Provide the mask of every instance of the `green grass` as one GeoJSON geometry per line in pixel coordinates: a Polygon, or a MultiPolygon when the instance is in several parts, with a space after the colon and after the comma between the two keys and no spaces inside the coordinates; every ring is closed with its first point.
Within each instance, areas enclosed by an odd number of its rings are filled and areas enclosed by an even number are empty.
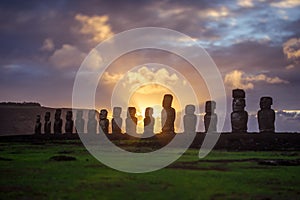
{"type": "Polygon", "coordinates": [[[213,151],[202,161],[198,162],[198,150],[189,150],[177,161],[167,168],[154,172],[142,174],[132,174],[120,172],[109,168],[99,162],[94,158],[80,145],[80,141],[69,141],[65,142],[48,142],[44,144],[16,143],[0,143],[0,199],[144,199],[228,199],[300,199],[300,166],[266,166],[260,165],[253,161],[239,160],[256,158],[265,159],[299,159],[300,152],[237,152],[213,151]],[[48,158],[58,155],[74,156],[77,161],[53,161],[48,158]],[[219,162],[210,162],[214,160],[219,162]]]}

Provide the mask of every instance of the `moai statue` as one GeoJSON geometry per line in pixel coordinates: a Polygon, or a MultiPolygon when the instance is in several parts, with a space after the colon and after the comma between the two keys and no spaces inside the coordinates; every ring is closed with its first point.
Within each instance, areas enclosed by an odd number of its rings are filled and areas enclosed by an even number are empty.
{"type": "Polygon", "coordinates": [[[134,107],[128,107],[127,113],[126,124],[126,133],[129,134],[131,133],[134,134],[136,133],[137,119],[135,116],[136,114],[136,108],[134,107]]]}
{"type": "Polygon", "coordinates": [[[65,128],[65,133],[73,133],[74,122],[73,119],[73,115],[72,111],[67,111],[66,117],[65,128]]]}
{"type": "Polygon", "coordinates": [[[44,133],[46,134],[50,134],[51,132],[51,126],[50,115],[51,117],[50,112],[46,112],[45,114],[44,121],[45,119],[44,128],[44,133]]]}
{"type": "Polygon", "coordinates": [[[55,134],[60,133],[62,133],[62,125],[63,123],[61,117],[61,109],[56,109],[55,115],[54,128],[54,132],[55,134]]]}
{"type": "Polygon", "coordinates": [[[96,114],[96,111],[94,110],[90,110],[88,114],[88,118],[87,131],[88,133],[92,133],[96,134],[97,132],[97,122],[95,118],[96,114]]]}
{"type": "Polygon", "coordinates": [[[36,117],[35,130],[34,129],[36,135],[37,134],[41,134],[41,127],[42,125],[40,121],[41,117],[40,119],[40,115],[37,115],[36,117]]]}
{"type": "Polygon", "coordinates": [[[185,114],[183,118],[184,126],[184,132],[187,133],[192,133],[196,132],[196,130],[197,116],[194,114],[195,110],[195,106],[193,105],[186,105],[185,110],[185,114]]]}
{"type": "Polygon", "coordinates": [[[274,132],[275,130],[275,125],[274,127],[275,119],[275,113],[273,109],[271,109],[271,105],[273,104],[272,98],[270,97],[261,97],[260,102],[260,107],[261,109],[259,110],[257,115],[258,117],[259,131],[262,132],[274,132]]]}
{"type": "Polygon", "coordinates": [[[233,133],[240,132],[247,132],[248,113],[244,110],[245,106],[246,106],[245,99],[245,91],[240,89],[236,89],[232,91],[233,102],[232,105],[233,112],[231,114],[231,121],[232,131],[233,133]]]}
{"type": "Polygon", "coordinates": [[[103,132],[104,134],[108,134],[109,128],[109,120],[107,118],[108,111],[106,109],[102,109],[100,112],[99,119],[100,117],[99,122],[99,132],[101,133],[103,132]]]}
{"type": "Polygon", "coordinates": [[[78,110],[76,114],[75,126],[77,134],[78,133],[84,133],[84,129],[85,121],[83,118],[83,112],[82,110],[78,110]]]}
{"type": "Polygon", "coordinates": [[[154,133],[154,128],[155,120],[152,115],[153,115],[153,108],[149,107],[147,107],[145,111],[144,126],[144,134],[147,135],[152,136],[154,133]]]}
{"type": "Polygon", "coordinates": [[[162,133],[174,133],[174,123],[176,115],[175,110],[175,109],[171,107],[172,103],[173,97],[171,94],[168,94],[164,95],[162,106],[164,107],[161,113],[162,133]]]}
{"type": "Polygon", "coordinates": [[[112,133],[114,133],[118,134],[122,133],[122,129],[121,131],[122,125],[122,118],[120,117],[122,110],[122,108],[120,107],[114,107],[113,110],[112,128],[112,133]]]}
{"type": "Polygon", "coordinates": [[[205,109],[206,115],[205,113],[204,120],[205,132],[217,132],[217,115],[215,113],[216,106],[216,102],[214,101],[207,101],[205,105],[205,109]]]}

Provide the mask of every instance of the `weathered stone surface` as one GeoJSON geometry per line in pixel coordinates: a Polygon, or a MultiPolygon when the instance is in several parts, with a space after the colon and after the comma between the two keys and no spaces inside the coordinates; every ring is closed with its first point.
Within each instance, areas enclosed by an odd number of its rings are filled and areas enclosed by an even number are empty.
{"type": "Polygon", "coordinates": [[[135,116],[136,114],[136,108],[134,107],[128,107],[127,113],[126,124],[126,133],[130,133],[134,134],[136,133],[137,119],[135,116]]]}
{"type": "Polygon", "coordinates": [[[271,106],[273,103],[273,101],[271,97],[262,97],[260,100],[260,108],[262,108],[258,111],[257,116],[259,128],[260,133],[261,132],[275,132],[275,112],[272,108],[271,110],[271,106]]]}
{"type": "Polygon", "coordinates": [[[99,119],[100,117],[99,122],[99,132],[101,133],[103,132],[104,134],[108,134],[109,128],[109,120],[107,118],[108,111],[106,109],[102,109],[100,112],[99,119]]]}
{"type": "Polygon", "coordinates": [[[84,133],[85,120],[83,118],[83,112],[82,110],[78,110],[76,113],[75,128],[77,133],[84,133]]]}
{"type": "Polygon", "coordinates": [[[176,112],[174,108],[171,107],[172,105],[173,96],[169,94],[165,94],[167,95],[164,95],[162,106],[163,106],[163,109],[161,113],[162,133],[174,133],[174,124],[176,116],[176,112]]]}
{"type": "Polygon", "coordinates": [[[185,114],[183,119],[184,125],[184,132],[187,133],[191,133],[196,132],[197,116],[194,114],[195,110],[195,106],[193,105],[186,105],[185,110],[185,114]]]}
{"type": "Polygon", "coordinates": [[[112,133],[117,134],[123,133],[122,132],[122,122],[123,122],[121,117],[120,117],[122,112],[122,108],[120,107],[114,107],[113,110],[112,128],[112,133]]]}

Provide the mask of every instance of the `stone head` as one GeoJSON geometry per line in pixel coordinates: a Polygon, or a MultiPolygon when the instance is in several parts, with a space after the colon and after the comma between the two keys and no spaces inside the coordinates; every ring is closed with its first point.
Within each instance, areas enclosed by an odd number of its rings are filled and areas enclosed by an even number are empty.
{"type": "Polygon", "coordinates": [[[100,112],[100,119],[106,119],[107,117],[108,111],[106,109],[102,109],[100,112]]]}
{"type": "Polygon", "coordinates": [[[88,119],[90,120],[94,120],[96,115],[96,111],[94,110],[90,110],[88,113],[88,119]]]}
{"type": "Polygon", "coordinates": [[[114,107],[113,110],[113,117],[120,117],[122,110],[122,108],[120,107],[114,107]]]}
{"type": "Polygon", "coordinates": [[[272,104],[273,104],[272,97],[261,97],[260,102],[260,108],[263,109],[270,109],[272,104]]]}
{"type": "Polygon", "coordinates": [[[195,106],[193,105],[186,105],[185,110],[185,114],[194,114],[195,110],[195,106]]]}
{"type": "Polygon", "coordinates": [[[45,121],[50,121],[50,112],[46,112],[45,115],[45,121]]]}
{"type": "Polygon", "coordinates": [[[165,94],[163,99],[163,103],[162,104],[163,108],[170,108],[172,106],[173,96],[170,94],[165,94]]]}
{"type": "Polygon", "coordinates": [[[240,98],[235,98],[233,101],[232,107],[233,105],[233,111],[243,111],[246,105],[245,100],[246,99],[240,98]]]}
{"type": "Polygon", "coordinates": [[[151,107],[147,107],[145,111],[145,117],[149,117],[153,115],[153,108],[151,107]]]}
{"type": "Polygon", "coordinates": [[[36,122],[39,123],[41,118],[40,115],[37,115],[36,118],[36,122]]]}
{"type": "Polygon", "coordinates": [[[76,113],[76,118],[81,119],[83,116],[83,111],[82,110],[78,110],[76,113]]]}
{"type": "Polygon", "coordinates": [[[205,108],[205,112],[208,113],[214,113],[214,111],[216,108],[216,102],[214,101],[206,101],[205,108]]]}
{"type": "Polygon", "coordinates": [[[127,116],[128,117],[135,117],[136,112],[136,108],[134,107],[128,107],[127,116]]]}
{"type": "Polygon", "coordinates": [[[55,116],[56,121],[57,120],[61,118],[61,109],[56,109],[55,116]]]}
{"type": "Polygon", "coordinates": [[[73,115],[72,111],[67,111],[66,118],[66,120],[72,120],[73,115]]]}

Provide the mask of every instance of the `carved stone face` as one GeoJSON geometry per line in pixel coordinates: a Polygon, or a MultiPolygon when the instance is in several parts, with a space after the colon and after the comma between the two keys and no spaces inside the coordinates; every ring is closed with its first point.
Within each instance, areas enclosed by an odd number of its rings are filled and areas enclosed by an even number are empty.
{"type": "Polygon", "coordinates": [[[66,115],[66,120],[72,120],[73,115],[72,112],[73,111],[68,111],[66,115]]]}
{"type": "Polygon", "coordinates": [[[122,110],[122,108],[120,107],[114,107],[113,110],[113,116],[116,117],[120,117],[122,110]]]}
{"type": "Polygon", "coordinates": [[[169,94],[165,94],[167,95],[164,95],[163,103],[162,104],[163,108],[170,108],[172,105],[173,96],[169,94]]]}
{"type": "Polygon", "coordinates": [[[36,118],[36,122],[39,123],[40,121],[40,115],[37,115],[36,118]]]}
{"type": "Polygon", "coordinates": [[[107,117],[108,111],[106,109],[102,109],[100,112],[100,119],[106,119],[107,117]]]}
{"type": "Polygon", "coordinates": [[[195,110],[195,106],[193,105],[186,105],[185,109],[185,113],[188,114],[194,114],[195,110]]]}
{"type": "Polygon", "coordinates": [[[91,120],[95,119],[96,112],[94,110],[90,110],[88,114],[88,119],[91,120]]]}
{"type": "Polygon", "coordinates": [[[208,113],[214,113],[214,111],[216,107],[216,102],[214,101],[207,101],[205,107],[205,112],[208,113]]]}
{"type": "Polygon", "coordinates": [[[136,112],[136,108],[134,107],[128,107],[128,109],[127,116],[130,117],[135,117],[136,112]]]}
{"type": "Polygon", "coordinates": [[[61,118],[61,109],[56,109],[55,116],[56,121],[57,120],[61,118]]]}
{"type": "Polygon", "coordinates": [[[76,118],[81,119],[83,116],[83,111],[82,110],[78,110],[76,114],[76,118]]]}
{"type": "Polygon", "coordinates": [[[149,107],[147,107],[145,111],[145,116],[148,117],[152,116],[153,114],[153,108],[149,107]]]}
{"type": "Polygon", "coordinates": [[[50,121],[50,112],[46,112],[45,115],[45,121],[50,121]]]}
{"type": "Polygon", "coordinates": [[[239,98],[235,98],[237,99],[234,99],[232,105],[233,107],[233,111],[243,111],[246,105],[245,103],[245,99],[239,98]]]}
{"type": "Polygon", "coordinates": [[[272,104],[272,98],[270,97],[261,97],[260,102],[260,108],[263,109],[270,109],[272,104]]]}

